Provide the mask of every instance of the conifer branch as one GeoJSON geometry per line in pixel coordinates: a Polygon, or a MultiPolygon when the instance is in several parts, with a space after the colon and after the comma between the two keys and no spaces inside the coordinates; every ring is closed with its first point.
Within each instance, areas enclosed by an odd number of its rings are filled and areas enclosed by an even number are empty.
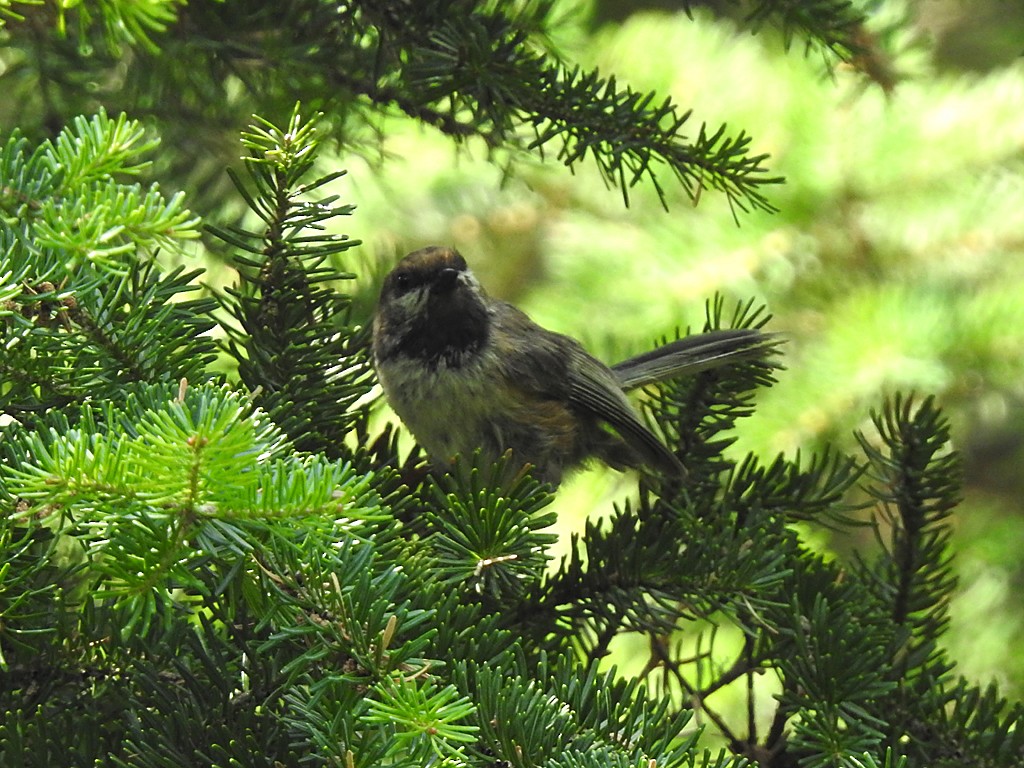
{"type": "Polygon", "coordinates": [[[357,240],[324,231],[330,220],[351,214],[352,206],[337,204],[337,196],[308,199],[344,172],[311,178],[319,142],[315,122],[303,120],[296,105],[286,130],[260,119],[242,139],[250,155],[246,158],[251,190],[239,175],[232,176],[238,191],[266,226],[258,232],[236,226],[210,229],[237,250],[233,259],[239,270],[240,284],[221,298],[222,305],[237,319],[226,348],[237,361],[242,380],[256,393],[302,449],[325,451],[334,456],[344,451],[343,437],[366,414],[350,407],[369,392],[371,383],[365,339],[347,324],[348,297],[336,292],[329,284],[354,277],[331,266],[328,259],[358,244],[357,240]]]}

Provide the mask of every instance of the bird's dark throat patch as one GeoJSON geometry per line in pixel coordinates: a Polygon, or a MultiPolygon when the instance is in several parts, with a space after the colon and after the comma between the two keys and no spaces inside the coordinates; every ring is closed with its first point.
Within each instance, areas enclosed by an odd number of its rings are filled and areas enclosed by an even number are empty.
{"type": "Polygon", "coordinates": [[[489,335],[489,319],[486,307],[474,297],[466,296],[457,291],[453,294],[441,297],[431,302],[425,318],[411,327],[394,349],[394,355],[422,360],[432,370],[441,365],[449,367],[461,367],[469,355],[478,350],[486,343],[489,335]]]}

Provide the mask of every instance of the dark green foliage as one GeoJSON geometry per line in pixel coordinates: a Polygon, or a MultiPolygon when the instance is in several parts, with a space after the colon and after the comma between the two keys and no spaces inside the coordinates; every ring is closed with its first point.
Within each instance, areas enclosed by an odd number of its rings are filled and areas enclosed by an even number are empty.
{"type": "MultiPolygon", "coordinates": [[[[84,7],[71,12],[71,40],[47,49],[45,65],[27,79],[41,81],[59,113],[72,114],[101,107],[157,116],[172,132],[167,142],[183,154],[168,159],[205,194],[225,193],[208,158],[230,159],[225,147],[228,136],[193,131],[194,122],[240,128],[239,120],[253,111],[283,120],[297,98],[324,111],[347,141],[373,130],[379,112],[405,115],[433,127],[460,142],[475,137],[509,159],[524,151],[552,155],[570,168],[585,160],[596,164],[607,183],[627,195],[638,182],[650,183],[661,193],[665,178],[674,177],[695,201],[706,187],[724,193],[735,207],[772,209],[761,188],[781,181],[767,171],[765,155],[750,153],[751,138],[744,132],[690,121],[690,111],[652,93],[637,92],[599,73],[565,65],[549,48],[547,32],[559,17],[551,2],[504,3],[440,0],[410,3],[404,0],[328,3],[317,0],[291,0],[287,2],[123,4],[123,23],[106,15],[107,28],[93,22],[84,7]],[[119,54],[123,43],[139,40],[127,65],[119,54]],[[146,44],[158,30],[160,50],[146,44]]],[[[10,23],[11,44],[25,49],[33,45],[32,33],[50,35],[42,18],[10,23]]],[[[37,91],[15,89],[12,101],[23,112],[36,112],[37,91]]]]}
{"type": "Polygon", "coordinates": [[[745,18],[756,27],[761,24],[770,23],[782,30],[787,46],[795,36],[806,39],[809,45],[817,45],[845,59],[864,53],[865,35],[863,26],[864,16],[858,5],[848,0],[759,0],[749,4],[745,18]]]}
{"type": "Polygon", "coordinates": [[[896,633],[890,642],[892,693],[883,700],[896,716],[890,719],[889,738],[906,739],[910,758],[939,766],[963,765],[996,766],[1024,764],[1024,736],[1019,725],[1024,709],[1020,704],[1010,705],[991,688],[984,692],[950,676],[954,666],[937,644],[948,623],[948,604],[955,582],[951,569],[949,517],[958,499],[960,471],[958,459],[948,448],[948,425],[930,398],[915,409],[909,400],[897,398],[890,410],[874,419],[884,450],[860,437],[869,459],[872,482],[867,491],[881,504],[879,534],[883,552],[876,562],[858,569],[882,604],[896,633]]]}
{"type": "Polygon", "coordinates": [[[212,230],[238,250],[233,258],[242,282],[221,301],[239,326],[230,330],[229,352],[239,365],[239,381],[257,392],[259,399],[300,449],[342,456],[344,435],[365,412],[353,407],[372,387],[364,335],[348,325],[347,298],[336,291],[337,283],[354,277],[331,268],[329,258],[359,244],[343,235],[324,231],[325,222],[350,214],[354,206],[336,204],[337,196],[308,197],[343,174],[333,173],[306,184],[302,181],[311,171],[316,153],[316,138],[310,125],[301,123],[296,110],[286,130],[261,121],[242,137],[247,150],[246,169],[255,190],[249,191],[244,180],[233,175],[236,187],[265,228],[255,232],[238,227],[212,230]]]}
{"type": "MultiPolygon", "coordinates": [[[[561,563],[553,564],[549,490],[507,461],[486,468],[467,456],[449,472],[426,473],[417,453],[400,456],[393,431],[375,432],[364,330],[349,318],[344,273],[331,266],[355,243],[330,229],[352,211],[324,188],[337,175],[317,173],[317,127],[295,111],[283,126],[259,119],[244,136],[247,176],[236,175],[237,190],[260,223],[217,229],[241,277],[220,302],[182,299],[195,275],[162,269],[159,257],[197,231],[180,200],[124,183],[153,147],[129,120],[80,120],[51,144],[10,137],[3,147],[0,400],[0,761],[4,766],[339,765],[343,766],[712,767],[1024,765],[1024,709],[956,678],[940,643],[952,588],[948,516],[957,500],[959,464],[934,401],[896,397],[881,408],[858,456],[737,458],[730,429],[754,409],[754,392],[772,383],[776,360],[752,361],[663,386],[646,399],[647,412],[686,466],[685,478],[642,477],[636,495],[576,535],[561,563]],[[849,566],[810,550],[797,526],[848,526],[858,513],[873,521],[881,545],[849,566]],[[632,639],[647,649],[644,668],[620,672],[599,667],[615,643],[632,639]],[[726,712],[718,703],[726,687],[738,688],[747,712],[726,712]],[[706,750],[697,716],[722,740],[706,750]],[[236,370],[215,359],[214,330],[236,370]]],[[[412,32],[444,51],[427,10],[392,18],[387,5],[334,7],[333,32],[357,22],[393,35],[375,50],[403,64],[416,61],[412,32]]],[[[485,109],[499,90],[453,91],[450,68],[400,87],[438,88],[483,133],[511,130],[485,109]]],[[[490,3],[475,18],[498,48],[530,26],[497,18],[490,3]]],[[[748,304],[726,317],[719,301],[709,305],[707,327],[761,325],[768,318],[748,304]]],[[[459,68],[474,63],[471,47],[456,57],[459,68]]]]}
{"type": "Polygon", "coordinates": [[[498,607],[519,597],[524,590],[539,580],[548,559],[545,551],[558,537],[542,531],[555,523],[555,515],[544,510],[550,499],[549,490],[521,471],[508,482],[510,462],[503,462],[494,467],[457,467],[454,476],[432,480],[424,514],[429,532],[426,541],[436,561],[436,577],[445,588],[470,588],[498,607]]]}

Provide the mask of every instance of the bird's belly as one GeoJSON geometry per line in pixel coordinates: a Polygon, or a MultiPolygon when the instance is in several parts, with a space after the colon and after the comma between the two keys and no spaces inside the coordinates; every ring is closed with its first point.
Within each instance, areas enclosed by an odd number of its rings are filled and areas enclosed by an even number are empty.
{"type": "Polygon", "coordinates": [[[481,447],[488,454],[487,458],[493,460],[500,451],[501,402],[505,393],[501,384],[484,375],[477,364],[457,368],[441,366],[435,371],[425,372],[420,362],[396,361],[377,373],[393,410],[435,461],[447,461],[457,454],[469,453],[481,447]]]}

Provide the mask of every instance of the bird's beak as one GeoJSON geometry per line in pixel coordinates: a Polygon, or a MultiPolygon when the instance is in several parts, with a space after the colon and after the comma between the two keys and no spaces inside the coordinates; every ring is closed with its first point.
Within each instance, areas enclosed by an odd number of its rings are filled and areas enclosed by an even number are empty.
{"type": "Polygon", "coordinates": [[[451,268],[447,268],[440,271],[432,285],[432,293],[447,293],[454,289],[459,281],[461,271],[451,268]]]}

